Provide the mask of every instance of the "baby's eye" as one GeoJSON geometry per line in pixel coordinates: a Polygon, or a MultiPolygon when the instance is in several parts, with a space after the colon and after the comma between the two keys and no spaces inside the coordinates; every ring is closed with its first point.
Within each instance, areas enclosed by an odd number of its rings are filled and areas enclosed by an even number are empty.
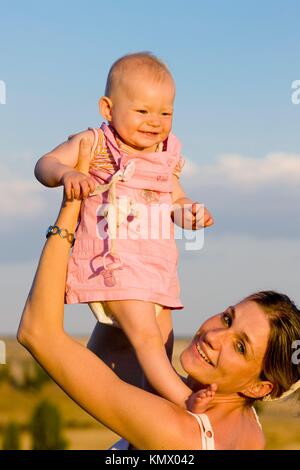
{"type": "Polygon", "coordinates": [[[164,112],[161,114],[164,116],[172,116],[172,113],[164,112]]]}
{"type": "Polygon", "coordinates": [[[139,109],[135,111],[139,112],[137,113],[143,114],[147,114],[147,111],[143,109],[139,109]]]}

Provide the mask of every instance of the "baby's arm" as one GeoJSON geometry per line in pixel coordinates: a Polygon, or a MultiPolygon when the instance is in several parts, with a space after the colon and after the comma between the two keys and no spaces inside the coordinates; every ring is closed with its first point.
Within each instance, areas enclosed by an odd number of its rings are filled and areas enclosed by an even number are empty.
{"type": "Polygon", "coordinates": [[[35,176],[44,186],[53,187],[64,185],[66,194],[69,200],[72,196],[72,192],[75,198],[83,197],[87,197],[89,193],[94,191],[95,185],[92,179],[87,175],[76,170],[75,167],[78,161],[79,143],[82,138],[88,138],[92,146],[94,136],[92,131],[88,130],[77,134],[71,137],[66,141],[39,159],[35,167],[35,176]]]}
{"type": "Polygon", "coordinates": [[[209,211],[201,204],[195,202],[187,197],[181,185],[177,176],[173,175],[173,191],[172,195],[173,205],[172,219],[177,225],[185,229],[190,229],[195,230],[203,227],[207,227],[214,224],[213,218],[209,211]]]}
{"type": "Polygon", "coordinates": [[[173,368],[168,358],[165,347],[156,318],[155,311],[153,303],[134,300],[123,300],[121,301],[109,301],[105,302],[106,306],[110,314],[116,318],[134,348],[137,357],[149,382],[156,391],[163,397],[184,408],[186,408],[187,401],[192,392],[190,388],[186,385],[182,381],[173,368]]]}

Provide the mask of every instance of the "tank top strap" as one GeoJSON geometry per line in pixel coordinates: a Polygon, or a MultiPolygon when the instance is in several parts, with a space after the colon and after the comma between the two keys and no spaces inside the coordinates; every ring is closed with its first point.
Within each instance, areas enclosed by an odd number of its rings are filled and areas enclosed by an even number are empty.
{"type": "Polygon", "coordinates": [[[261,424],[257,413],[254,407],[252,405],[252,408],[255,418],[257,422],[257,423],[262,430],[262,426],[261,424]]]}
{"type": "Polygon", "coordinates": [[[212,427],[209,419],[207,415],[205,414],[195,414],[189,411],[188,412],[188,413],[195,417],[199,425],[201,432],[202,450],[215,450],[214,437],[214,435],[212,427]]]}

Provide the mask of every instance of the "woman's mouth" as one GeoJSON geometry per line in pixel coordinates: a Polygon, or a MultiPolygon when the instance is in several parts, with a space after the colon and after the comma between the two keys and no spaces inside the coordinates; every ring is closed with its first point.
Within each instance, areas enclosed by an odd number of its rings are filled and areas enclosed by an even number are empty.
{"type": "Polygon", "coordinates": [[[200,345],[197,341],[195,344],[195,345],[198,352],[201,358],[208,364],[214,367],[214,365],[208,356],[204,353],[203,349],[201,349],[200,345]]]}

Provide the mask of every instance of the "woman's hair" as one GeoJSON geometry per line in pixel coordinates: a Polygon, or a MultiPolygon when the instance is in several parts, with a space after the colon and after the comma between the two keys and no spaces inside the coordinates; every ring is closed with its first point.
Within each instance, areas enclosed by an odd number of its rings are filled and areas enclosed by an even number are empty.
{"type": "Polygon", "coordinates": [[[300,339],[300,311],[295,304],[288,296],[274,291],[263,291],[252,294],[244,299],[246,301],[253,301],[262,308],[268,318],[270,326],[270,334],[261,370],[260,379],[270,381],[273,385],[273,389],[270,395],[271,399],[277,398],[290,388],[292,384],[298,381],[300,377],[300,361],[292,358],[294,350],[300,339]]]}
{"type": "Polygon", "coordinates": [[[113,63],[109,71],[105,89],[105,96],[111,97],[114,88],[119,85],[121,78],[124,78],[128,72],[133,72],[137,73],[145,69],[153,78],[160,80],[166,77],[166,75],[172,78],[172,76],[167,66],[158,58],[150,52],[138,52],[125,55],[120,58],[113,63]]]}

